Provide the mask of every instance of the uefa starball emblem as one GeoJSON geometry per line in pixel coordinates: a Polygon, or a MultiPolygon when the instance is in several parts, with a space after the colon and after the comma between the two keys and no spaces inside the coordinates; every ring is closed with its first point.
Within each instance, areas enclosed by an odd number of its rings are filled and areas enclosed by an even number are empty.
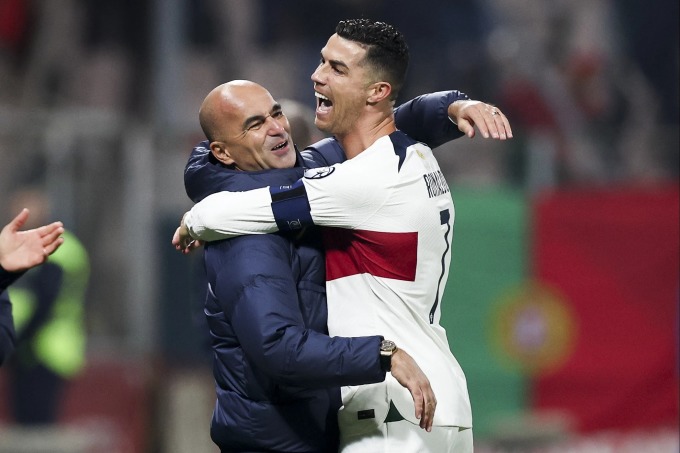
{"type": "Polygon", "coordinates": [[[330,175],[335,171],[335,167],[319,167],[321,168],[316,168],[305,170],[304,175],[305,179],[320,179],[326,177],[330,175]]]}

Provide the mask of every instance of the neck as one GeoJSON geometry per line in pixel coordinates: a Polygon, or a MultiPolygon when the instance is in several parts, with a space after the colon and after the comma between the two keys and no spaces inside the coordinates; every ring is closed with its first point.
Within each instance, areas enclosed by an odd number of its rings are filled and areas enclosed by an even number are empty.
{"type": "Polygon", "coordinates": [[[343,148],[347,159],[352,159],[368,148],[381,137],[388,135],[397,130],[393,114],[391,111],[386,115],[374,115],[374,117],[369,117],[359,118],[352,129],[346,133],[342,134],[337,134],[336,138],[343,148]]]}

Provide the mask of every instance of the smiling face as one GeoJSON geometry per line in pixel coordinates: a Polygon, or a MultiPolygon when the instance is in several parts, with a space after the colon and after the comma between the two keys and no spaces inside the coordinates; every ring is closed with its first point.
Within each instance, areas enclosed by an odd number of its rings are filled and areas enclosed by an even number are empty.
{"type": "Polygon", "coordinates": [[[367,51],[359,43],[342,38],[335,34],[329,38],[326,45],[321,51],[321,59],[319,65],[311,77],[317,99],[317,105],[315,123],[318,128],[327,133],[341,136],[348,133],[359,117],[367,103],[372,82],[370,73],[364,59],[367,51]]]}
{"type": "Polygon", "coordinates": [[[210,147],[215,157],[221,162],[238,170],[247,171],[294,167],[296,156],[290,136],[290,126],[278,103],[274,100],[269,92],[260,85],[246,81],[232,81],[216,88],[205,99],[199,114],[201,125],[210,142],[210,147]]]}

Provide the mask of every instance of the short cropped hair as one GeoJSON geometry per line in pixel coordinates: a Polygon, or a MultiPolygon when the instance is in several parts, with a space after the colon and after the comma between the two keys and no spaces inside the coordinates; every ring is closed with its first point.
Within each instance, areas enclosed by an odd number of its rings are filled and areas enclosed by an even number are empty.
{"type": "Polygon", "coordinates": [[[404,83],[409,61],[409,54],[408,47],[402,34],[393,26],[382,22],[365,19],[351,19],[340,21],[336,28],[336,34],[341,37],[364,45],[367,49],[365,60],[376,71],[376,75],[382,77],[392,85],[393,91],[390,99],[395,100],[404,83]]]}

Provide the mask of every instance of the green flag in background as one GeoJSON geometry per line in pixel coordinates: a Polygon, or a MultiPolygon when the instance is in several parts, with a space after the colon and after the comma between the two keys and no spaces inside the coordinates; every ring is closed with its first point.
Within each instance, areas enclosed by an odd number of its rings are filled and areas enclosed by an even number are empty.
{"type": "Polygon", "coordinates": [[[514,416],[527,406],[527,383],[523,374],[502,362],[494,344],[494,325],[500,301],[524,282],[527,272],[527,209],[524,196],[520,191],[498,190],[485,191],[457,190],[452,190],[455,207],[455,223],[451,269],[443,303],[441,324],[446,328],[450,347],[466,374],[472,406],[475,435],[479,437],[490,435],[500,423],[514,416]]]}

